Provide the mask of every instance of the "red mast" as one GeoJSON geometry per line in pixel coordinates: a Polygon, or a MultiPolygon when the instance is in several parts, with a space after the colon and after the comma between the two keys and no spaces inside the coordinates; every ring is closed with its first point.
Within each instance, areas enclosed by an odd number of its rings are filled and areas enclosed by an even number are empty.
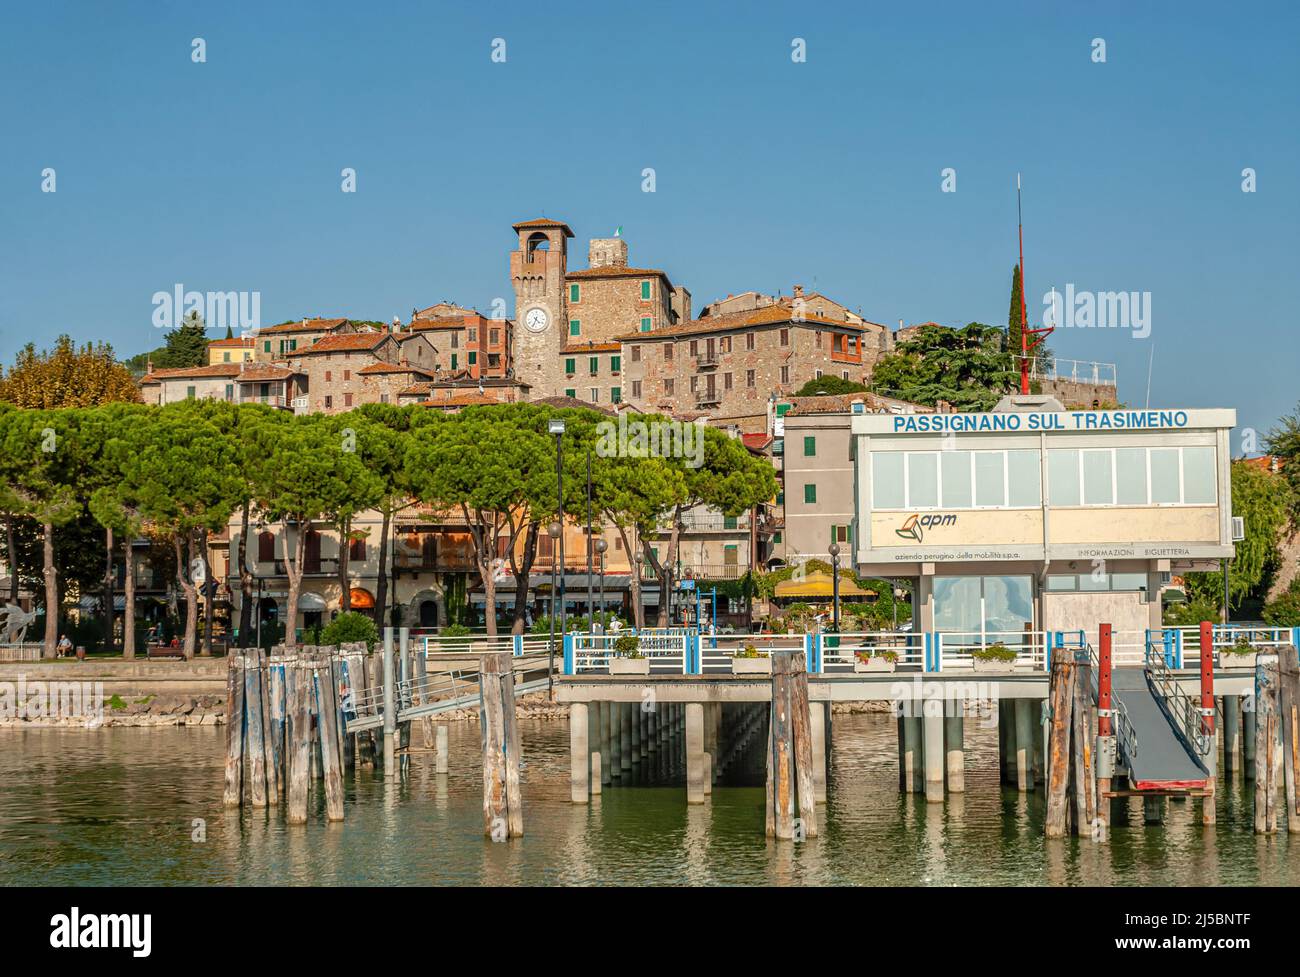
{"type": "Polygon", "coordinates": [[[1053,331],[1052,327],[1032,329],[1028,326],[1023,249],[1023,225],[1021,203],[1021,176],[1017,173],[1017,198],[1019,253],[1019,269],[1021,289],[1022,321],[1020,365],[1020,394],[1025,395],[1030,394],[1029,383],[1029,352],[1041,344],[1045,336],[1053,331]],[[1029,338],[1030,334],[1035,337],[1032,342],[1029,338]]]}

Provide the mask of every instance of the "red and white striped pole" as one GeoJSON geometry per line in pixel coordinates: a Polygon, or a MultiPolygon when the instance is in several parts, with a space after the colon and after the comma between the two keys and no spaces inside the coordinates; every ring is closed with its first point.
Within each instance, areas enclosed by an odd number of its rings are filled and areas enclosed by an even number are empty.
{"type": "Polygon", "coordinates": [[[1098,698],[1099,736],[1113,736],[1111,717],[1112,697],[1112,624],[1102,623],[1099,627],[1099,653],[1098,698]]]}
{"type": "Polygon", "coordinates": [[[1202,805],[1202,824],[1214,824],[1216,820],[1216,772],[1214,768],[1216,759],[1214,687],[1213,671],[1214,665],[1213,624],[1207,620],[1200,623],[1200,664],[1202,731],[1210,743],[1206,761],[1209,768],[1205,794],[1202,805]]]}

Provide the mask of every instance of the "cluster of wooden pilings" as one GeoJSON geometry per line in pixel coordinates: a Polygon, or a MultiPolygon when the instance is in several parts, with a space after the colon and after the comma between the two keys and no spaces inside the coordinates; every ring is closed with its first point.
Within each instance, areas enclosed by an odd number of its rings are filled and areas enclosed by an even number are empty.
{"type": "Polygon", "coordinates": [[[369,731],[348,736],[345,732],[345,699],[374,680],[376,656],[367,656],[365,644],[346,644],[339,647],[300,646],[289,652],[279,645],[270,652],[254,648],[231,654],[228,659],[226,749],[224,806],[235,808],[247,803],[256,809],[283,803],[288,824],[306,823],[312,784],[323,793],[327,821],[340,821],[344,818],[343,769],[358,766],[374,766],[379,755],[369,731]]]}
{"type": "MultiPolygon", "coordinates": [[[[1258,664],[1253,709],[1243,709],[1247,733],[1242,742],[1245,755],[1243,774],[1254,779],[1254,829],[1257,834],[1271,834],[1277,832],[1279,791],[1283,798],[1288,832],[1300,832],[1300,810],[1297,793],[1300,788],[1300,666],[1294,646],[1281,646],[1275,662],[1271,656],[1258,664]]],[[[1225,758],[1229,744],[1225,738],[1225,758]]]]}
{"type": "Polygon", "coordinates": [[[1044,834],[1049,838],[1060,838],[1070,833],[1102,840],[1106,818],[1100,812],[1097,767],[1094,761],[1094,737],[1096,733],[1096,710],[1092,694],[1092,668],[1090,660],[1077,658],[1072,649],[1055,648],[1052,655],[1048,697],[1049,711],[1047,762],[1047,805],[1044,834]]]}

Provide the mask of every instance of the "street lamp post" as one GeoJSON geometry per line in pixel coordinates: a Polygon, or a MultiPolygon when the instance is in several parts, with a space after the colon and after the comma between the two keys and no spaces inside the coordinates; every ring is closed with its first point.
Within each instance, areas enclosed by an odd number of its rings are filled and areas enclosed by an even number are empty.
{"type": "Polygon", "coordinates": [[[644,557],[639,550],[634,554],[633,569],[636,585],[633,591],[635,598],[633,608],[633,624],[639,631],[642,627],[642,604],[640,599],[641,587],[643,583],[642,572],[644,557]]]}
{"type": "Polygon", "coordinates": [[[839,584],[838,580],[840,547],[833,541],[829,548],[832,564],[833,604],[832,613],[832,628],[834,632],[838,633],[840,629],[839,618],[839,584]]]}
{"type": "Polygon", "coordinates": [[[562,525],[557,521],[552,521],[548,526],[548,534],[552,541],[552,557],[550,603],[550,638],[548,648],[548,689],[553,688],[553,670],[556,627],[556,582],[557,570],[556,555],[557,551],[556,542],[561,537],[562,525]]]}
{"type": "Polygon", "coordinates": [[[595,548],[599,558],[599,565],[600,585],[599,592],[600,600],[599,605],[602,616],[602,622],[605,608],[604,576],[605,572],[605,555],[608,545],[605,539],[601,538],[595,542],[595,548]]]}
{"type": "Polygon", "coordinates": [[[589,634],[594,634],[596,629],[593,588],[593,532],[592,509],[592,471],[591,452],[589,447],[586,456],[586,499],[587,511],[586,544],[588,595],[588,606],[589,634]]]}
{"type": "MultiPolygon", "coordinates": [[[[565,420],[558,418],[553,418],[548,421],[548,432],[554,435],[556,440],[557,504],[558,518],[562,528],[564,516],[563,475],[562,466],[562,438],[565,432],[565,420]]],[[[565,581],[564,540],[562,530],[558,537],[560,634],[564,634],[565,626],[565,581]]]]}

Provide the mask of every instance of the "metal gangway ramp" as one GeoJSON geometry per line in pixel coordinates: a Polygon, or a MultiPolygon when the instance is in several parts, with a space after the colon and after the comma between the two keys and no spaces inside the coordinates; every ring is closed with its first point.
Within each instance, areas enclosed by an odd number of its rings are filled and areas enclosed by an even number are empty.
{"type": "MultiPolygon", "coordinates": [[[[1205,789],[1211,775],[1205,760],[1214,744],[1213,735],[1205,736],[1200,710],[1177,685],[1162,660],[1150,661],[1153,649],[1148,648],[1148,665],[1114,668],[1112,676],[1112,694],[1117,703],[1116,714],[1120,726],[1117,747],[1128,770],[1132,789],[1142,792],[1179,792],[1205,789]]],[[[1155,655],[1163,654],[1157,647],[1155,655]]]]}

